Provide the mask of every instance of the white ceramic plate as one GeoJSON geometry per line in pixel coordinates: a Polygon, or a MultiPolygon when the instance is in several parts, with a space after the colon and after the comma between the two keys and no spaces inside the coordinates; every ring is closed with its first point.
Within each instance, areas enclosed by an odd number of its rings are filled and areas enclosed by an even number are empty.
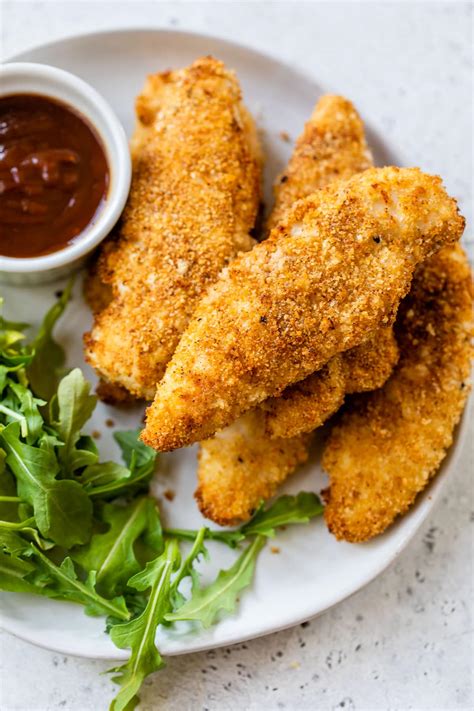
{"type": "MultiPolygon", "coordinates": [[[[96,88],[110,102],[130,134],[133,123],[133,104],[147,73],[187,65],[200,55],[213,54],[237,71],[247,103],[261,127],[266,153],[266,192],[269,201],[272,179],[288,158],[291,148],[279,135],[284,130],[294,139],[298,135],[314,104],[323,91],[314,81],[276,60],[240,46],[212,38],[179,32],[130,30],[82,36],[57,42],[17,55],[14,60],[48,63],[76,73],[96,88]]],[[[278,536],[279,555],[272,555],[268,548],[262,552],[253,586],[242,598],[238,612],[207,631],[191,629],[186,624],[159,634],[158,645],[164,654],[177,654],[231,644],[291,626],[321,613],[360,589],[388,566],[406,545],[433,507],[434,500],[455,463],[465,428],[460,427],[455,443],[436,480],[411,511],[384,535],[368,544],[354,545],[337,542],[327,531],[322,519],[305,526],[294,526],[278,536]]],[[[0,596],[3,628],[30,642],[63,653],[95,658],[125,659],[128,652],[116,649],[105,633],[103,620],[85,616],[79,606],[20,594],[4,593],[0,596]]],[[[193,498],[195,486],[196,448],[191,448],[162,456],[153,489],[160,499],[164,519],[167,526],[197,528],[203,523],[193,498]],[[169,487],[177,494],[172,504],[159,495],[169,487]]],[[[58,330],[58,337],[67,349],[69,365],[82,366],[92,381],[96,378],[83,361],[81,335],[90,325],[90,314],[82,299],[79,283],[71,304],[58,330]]],[[[8,318],[37,323],[54,298],[54,294],[61,284],[24,289],[2,287],[8,318]]],[[[111,429],[104,424],[109,417],[119,429],[137,427],[142,414],[140,410],[126,413],[99,403],[88,431],[99,430],[102,434],[99,444],[104,459],[118,456],[111,429]]],[[[319,491],[327,483],[319,465],[316,445],[312,461],[288,482],[285,491],[295,493],[301,490],[319,491]]],[[[220,567],[229,565],[236,555],[218,543],[211,547],[211,563],[201,565],[205,579],[211,579],[220,567]]],[[[369,138],[378,164],[401,163],[400,155],[392,155],[369,129],[369,138]]]]}

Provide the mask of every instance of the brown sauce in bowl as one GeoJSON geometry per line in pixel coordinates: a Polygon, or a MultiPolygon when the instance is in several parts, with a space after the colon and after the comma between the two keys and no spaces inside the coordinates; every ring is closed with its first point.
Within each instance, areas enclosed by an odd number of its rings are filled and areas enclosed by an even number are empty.
{"type": "Polygon", "coordinates": [[[72,243],[94,220],[106,199],[109,181],[109,167],[100,138],[84,118],[68,106],[48,97],[30,94],[17,94],[0,98],[0,255],[19,258],[37,257],[60,250],[72,243]]]}

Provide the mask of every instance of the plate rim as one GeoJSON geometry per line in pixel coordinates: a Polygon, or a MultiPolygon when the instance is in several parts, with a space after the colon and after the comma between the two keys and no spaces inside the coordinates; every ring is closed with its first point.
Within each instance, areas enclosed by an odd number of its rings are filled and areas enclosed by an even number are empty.
{"type": "MultiPolygon", "coordinates": [[[[382,565],[377,567],[363,582],[345,586],[333,601],[322,609],[312,612],[305,609],[303,614],[294,615],[293,620],[253,633],[245,633],[237,637],[232,633],[226,638],[215,641],[211,640],[193,646],[189,649],[173,650],[166,652],[166,656],[176,656],[209,650],[241,643],[288,629],[308,620],[317,618],[364,588],[390,567],[413,538],[434,508],[447,481],[460,460],[466,443],[470,417],[470,397],[453,436],[453,442],[441,464],[443,468],[432,480],[428,486],[417,498],[415,506],[419,506],[428,499],[425,505],[425,510],[407,525],[407,530],[382,565]]],[[[334,91],[330,85],[320,83],[293,63],[282,60],[271,52],[262,51],[242,42],[238,42],[213,34],[156,26],[144,27],[140,25],[127,27],[113,27],[86,32],[67,34],[48,42],[35,44],[20,52],[7,55],[3,62],[21,61],[24,56],[37,51],[48,50],[71,40],[82,40],[98,38],[103,36],[136,33],[179,35],[182,39],[187,37],[219,42],[233,49],[249,53],[266,61],[271,61],[292,71],[306,82],[310,81],[324,91],[334,91]]],[[[53,647],[32,636],[27,635],[2,615],[0,621],[0,629],[22,640],[49,651],[79,658],[118,661],[126,660],[129,656],[127,650],[117,650],[117,654],[77,652],[66,645],[57,644],[53,647]]],[[[377,128],[373,127],[369,119],[365,122],[369,132],[376,140],[381,140],[381,135],[377,128]]],[[[394,154],[403,161],[403,151],[390,143],[385,145],[389,153],[394,154]]]]}

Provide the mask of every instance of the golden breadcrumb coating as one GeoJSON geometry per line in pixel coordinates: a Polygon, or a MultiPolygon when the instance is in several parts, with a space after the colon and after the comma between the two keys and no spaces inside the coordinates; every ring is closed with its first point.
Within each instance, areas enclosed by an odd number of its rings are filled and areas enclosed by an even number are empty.
{"type": "Polygon", "coordinates": [[[330,531],[339,539],[354,542],[365,541],[383,532],[397,517],[408,509],[438,469],[453,439],[453,431],[461,416],[468,394],[473,331],[471,274],[466,257],[460,246],[444,249],[419,268],[409,295],[402,303],[396,325],[396,331],[401,353],[399,363],[392,376],[381,390],[355,398],[332,431],[323,455],[323,465],[330,477],[325,518],[330,531]]]}
{"type": "Polygon", "coordinates": [[[398,349],[392,327],[377,329],[373,336],[361,345],[333,357],[323,368],[299,382],[285,389],[280,397],[267,399],[262,406],[266,413],[266,425],[268,434],[272,437],[293,437],[302,432],[310,432],[319,427],[340,408],[347,393],[361,392],[381,387],[390,375],[398,359],[398,349]]]}
{"type": "Polygon", "coordinates": [[[399,350],[393,327],[379,329],[366,341],[358,347],[347,351],[342,355],[345,374],[345,389],[348,394],[373,390],[382,386],[390,376],[399,358],[399,350]]]}
{"type": "Polygon", "coordinates": [[[113,297],[112,291],[109,285],[104,283],[101,279],[98,273],[98,264],[96,260],[89,268],[85,276],[83,284],[83,291],[84,297],[93,314],[97,314],[107,307],[113,297]]]}
{"type": "Polygon", "coordinates": [[[203,515],[222,525],[231,525],[249,518],[261,500],[270,498],[290,473],[307,460],[309,437],[300,436],[291,438],[269,440],[265,432],[265,423],[262,411],[258,408],[246,413],[235,422],[218,433],[212,438],[202,443],[199,455],[199,472],[205,472],[205,480],[201,482],[195,495],[200,509],[203,515]]]}
{"type": "Polygon", "coordinates": [[[241,93],[235,74],[214,58],[201,58],[185,69],[150,76],[136,103],[137,125],[132,144],[133,174],[130,195],[114,241],[108,242],[99,260],[98,277],[111,288],[112,300],[96,317],[92,331],[85,336],[86,358],[102,378],[129,391],[134,396],[150,399],[202,293],[217,277],[222,268],[240,252],[254,245],[250,234],[255,222],[261,195],[261,157],[254,125],[241,102],[241,93]]]}
{"type": "Polygon", "coordinates": [[[446,194],[440,178],[427,175],[418,170],[389,167],[368,170],[345,182],[338,182],[296,203],[270,237],[233,261],[201,300],[158,386],[154,402],[148,409],[143,441],[159,450],[171,450],[206,438],[267,398],[281,393],[286,386],[302,379],[320,368],[334,355],[360,344],[379,326],[391,324],[400,300],[408,292],[415,266],[443,246],[459,240],[465,222],[458,212],[456,202],[446,194]]]}
{"type": "MultiPolygon", "coordinates": [[[[262,498],[266,499],[275,492],[275,487],[294,471],[298,464],[306,459],[309,437],[299,437],[278,441],[270,441],[263,414],[257,410],[243,415],[233,423],[202,443],[199,457],[197,501],[203,514],[220,524],[246,520],[262,498]],[[300,457],[288,458],[288,447],[291,452],[299,451],[300,457]]],[[[341,176],[346,178],[372,165],[364,135],[363,125],[351,103],[339,96],[325,96],[320,99],[295,147],[286,170],[277,180],[275,186],[275,205],[268,223],[269,228],[276,223],[293,203],[341,176]]],[[[342,361],[338,354],[318,372],[318,376],[310,376],[302,382],[301,386],[316,378],[319,388],[309,400],[312,408],[320,408],[321,418],[324,402],[328,403],[327,413],[331,415],[336,406],[335,400],[340,404],[343,398],[342,361]]],[[[303,417],[309,403],[300,403],[295,415],[297,419],[303,417]]],[[[283,392],[282,399],[273,398],[266,402],[281,403],[291,387],[283,392]]]]}
{"type": "MultiPolygon", "coordinates": [[[[293,437],[283,429],[298,423],[295,433],[312,430],[321,422],[338,408],[344,397],[345,376],[341,354],[333,358],[315,375],[310,376],[298,384],[306,396],[292,399],[292,386],[284,390],[281,398],[271,398],[261,407],[277,410],[283,426],[282,436],[290,439],[270,440],[270,436],[276,436],[268,425],[270,410],[266,415],[266,420],[261,412],[247,413],[209,439],[201,443],[198,467],[198,488],[195,495],[202,513],[218,523],[227,524],[247,519],[262,499],[266,499],[275,492],[275,487],[286,479],[307,456],[309,437],[293,437]],[[312,426],[308,426],[307,413],[313,413],[312,426]],[[288,457],[289,453],[299,452],[299,457],[288,457]]],[[[268,223],[269,228],[276,223],[295,201],[341,177],[348,178],[352,175],[371,166],[371,158],[366,144],[362,122],[350,101],[338,96],[324,96],[319,101],[301,136],[298,140],[286,169],[275,183],[275,204],[268,223]]],[[[355,354],[353,360],[357,362],[357,351],[362,350],[365,366],[367,346],[363,345],[348,352],[355,354]]],[[[375,367],[380,371],[379,358],[375,367]]]]}
{"type": "MultiPolygon", "coordinates": [[[[373,166],[372,157],[366,141],[363,122],[351,102],[341,96],[327,95],[320,99],[296,144],[293,154],[286,169],[275,183],[275,207],[269,219],[269,226],[275,226],[294,202],[339,179],[346,179],[373,166]]],[[[341,406],[346,392],[362,391],[380,387],[390,374],[397,359],[396,343],[390,328],[379,329],[368,342],[335,357],[336,362],[327,364],[324,368],[283,391],[281,397],[268,399],[263,405],[267,413],[267,430],[270,436],[281,437],[292,437],[301,432],[309,432],[320,426],[341,406]]]]}
{"type": "Polygon", "coordinates": [[[371,154],[366,142],[363,123],[352,103],[343,97],[335,95],[325,95],[319,99],[312,114],[296,144],[288,165],[274,184],[275,205],[267,224],[269,231],[279,223],[288,209],[298,200],[306,196],[338,179],[344,180],[371,167],[373,163],[371,154]]]}

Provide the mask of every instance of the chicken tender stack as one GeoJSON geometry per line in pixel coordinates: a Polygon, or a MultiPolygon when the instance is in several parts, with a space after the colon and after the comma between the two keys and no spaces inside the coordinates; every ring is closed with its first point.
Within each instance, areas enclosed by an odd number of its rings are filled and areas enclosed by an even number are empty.
{"type": "Polygon", "coordinates": [[[254,125],[242,103],[238,80],[220,61],[204,57],[185,69],[150,76],[136,104],[137,125],[132,144],[133,174],[130,196],[115,239],[107,243],[101,254],[96,277],[86,290],[96,314],[92,331],[85,336],[86,358],[111,388],[124,389],[136,397],[150,399],[202,293],[217,277],[222,268],[240,252],[250,249],[254,243],[250,233],[254,226],[261,197],[261,158],[254,125]],[[106,285],[106,294],[96,279],[106,285]]]}
{"type": "Polygon", "coordinates": [[[323,367],[334,355],[360,344],[378,327],[391,324],[400,300],[408,292],[415,267],[444,245],[454,243],[463,232],[464,220],[458,213],[455,201],[446,194],[439,178],[429,176],[416,169],[383,168],[368,170],[345,182],[334,184],[297,203],[266,241],[234,260],[201,300],[158,387],[154,402],[148,410],[142,440],[160,450],[169,450],[206,438],[270,396],[279,395],[286,387],[323,367]]]}
{"type": "MultiPolygon", "coordinates": [[[[381,329],[367,343],[334,357],[317,373],[284,390],[280,398],[270,398],[259,408],[245,414],[211,438],[201,443],[198,467],[198,488],[195,495],[202,514],[222,525],[229,525],[249,518],[262,499],[266,499],[275,493],[277,487],[308,458],[310,437],[301,433],[310,432],[321,424],[341,406],[346,390],[355,391],[379,387],[389,375],[398,357],[398,351],[391,328],[381,329]]],[[[372,166],[372,159],[365,138],[363,124],[352,103],[340,96],[328,95],[319,100],[296,145],[288,165],[275,184],[275,205],[268,222],[269,227],[276,223],[294,202],[339,178],[347,178],[372,166]]]]}
{"type": "Polygon", "coordinates": [[[329,474],[331,484],[326,496],[325,518],[330,531],[339,539],[354,542],[365,541],[381,533],[401,514],[409,508],[437,470],[453,440],[453,431],[461,416],[469,390],[470,365],[472,354],[471,339],[474,333],[472,310],[472,282],[468,261],[460,245],[442,250],[419,268],[409,295],[402,303],[396,325],[396,332],[401,354],[399,363],[393,374],[382,389],[354,399],[331,434],[323,455],[323,465],[329,474]]]}
{"type": "Polygon", "coordinates": [[[390,375],[398,359],[398,346],[391,326],[376,330],[374,335],[361,345],[335,356],[320,370],[303,380],[285,389],[279,398],[270,398],[261,405],[265,412],[265,428],[271,438],[293,437],[299,434],[311,432],[320,426],[340,408],[347,394],[369,391],[381,387],[390,375]]]}

